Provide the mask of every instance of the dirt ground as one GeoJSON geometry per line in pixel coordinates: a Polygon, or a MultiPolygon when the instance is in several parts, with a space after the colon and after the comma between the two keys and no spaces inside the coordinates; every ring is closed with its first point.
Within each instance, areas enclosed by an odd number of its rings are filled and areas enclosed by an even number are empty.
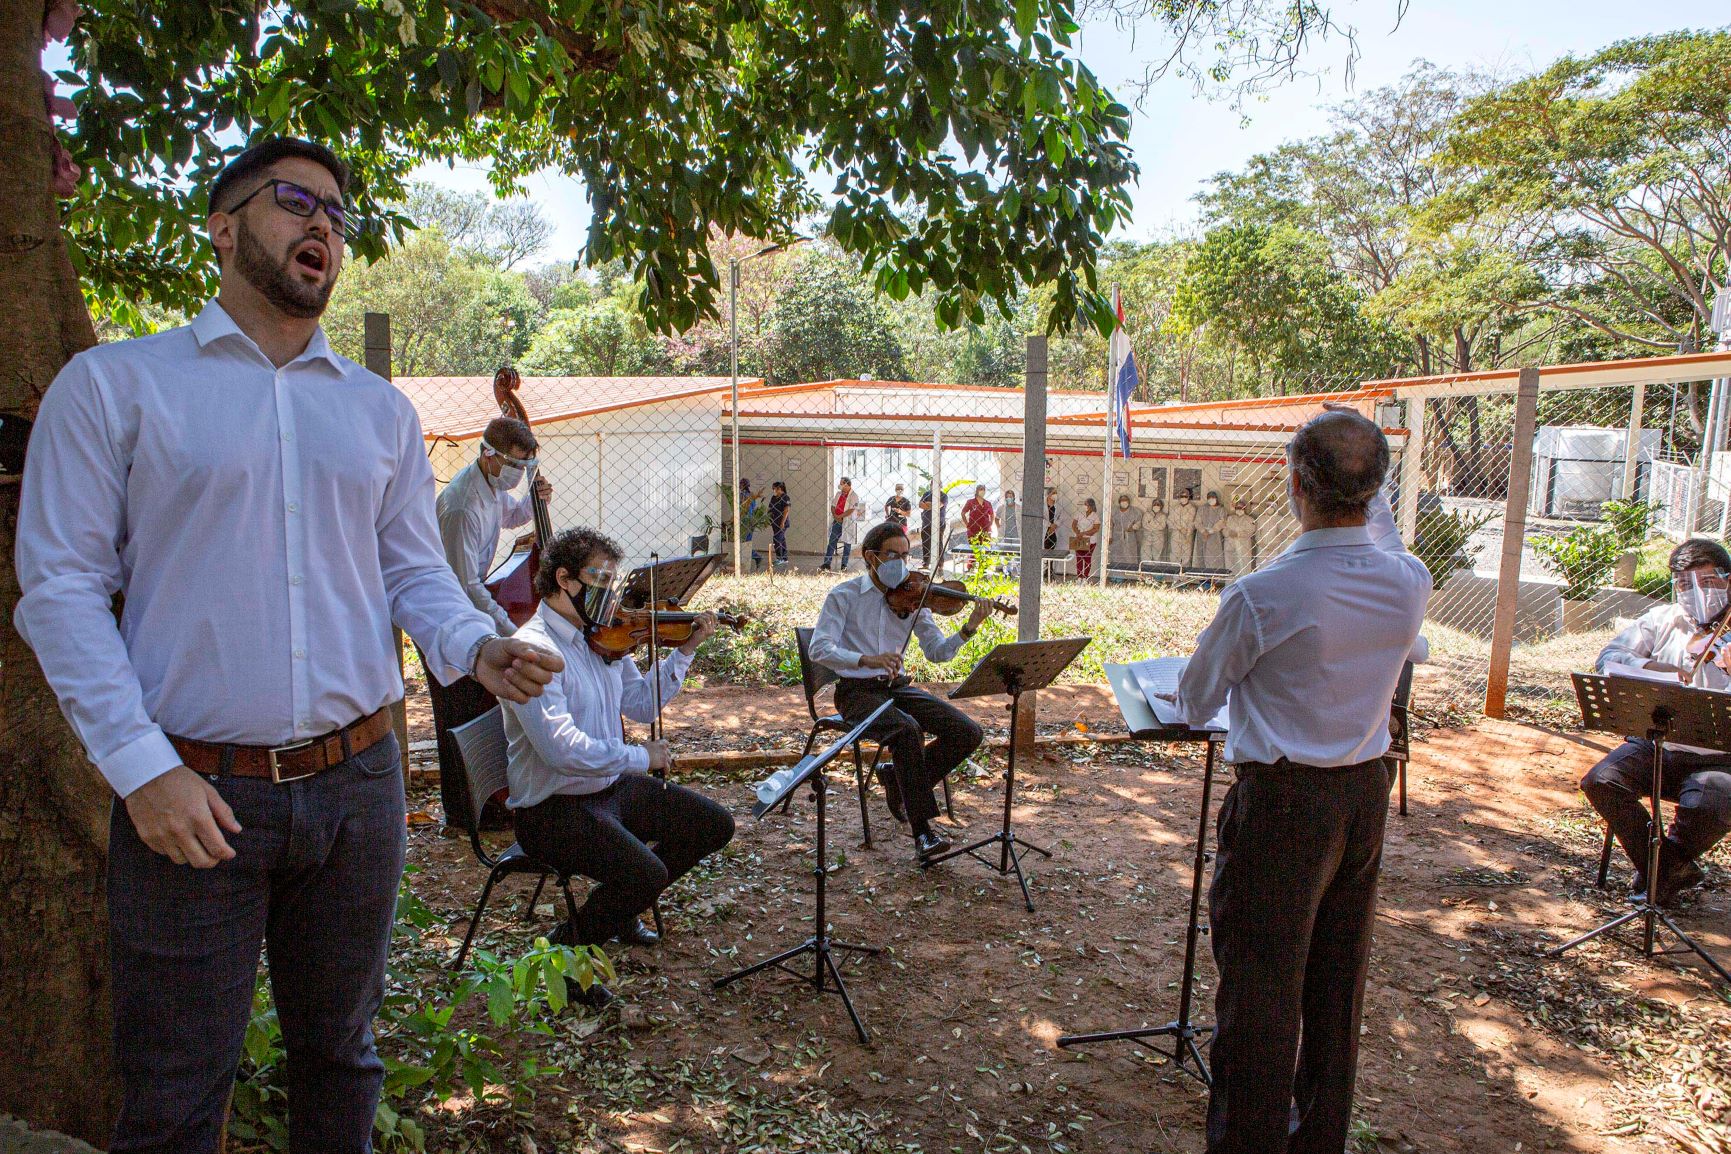
{"type": "MultiPolygon", "coordinates": [[[[668,938],[658,949],[620,951],[620,992],[643,1012],[638,1024],[568,1022],[549,1050],[566,1068],[515,1109],[449,1104],[430,1149],[524,1150],[1199,1151],[1205,1091],[1162,1057],[1123,1043],[1061,1051],[1059,1034],[1164,1022],[1175,1014],[1202,776],[1199,748],[1090,743],[1045,749],[1019,767],[1015,825],[1054,857],[1028,859],[1037,911],[1026,912],[1014,881],[964,857],[922,873],[875,787],[869,798],[875,846],[864,849],[851,773],[830,794],[829,921],[837,938],[886,947],[843,968],[872,1043],[858,1044],[839,999],[774,971],[713,993],[711,979],[801,940],[812,931],[813,808],[804,794],[789,815],[752,820],[749,774],[692,781],[733,808],[740,826],[733,845],[668,895],[668,938]]],[[[1408,817],[1390,816],[1363,1037],[1355,1147],[1367,1151],[1720,1151],[1731,1115],[1731,998],[1688,959],[1649,962],[1620,945],[1593,945],[1559,961],[1534,954],[1624,907],[1629,868],[1619,859],[1607,894],[1592,887],[1600,832],[1574,784],[1607,745],[1597,737],[1485,720],[1473,728],[1432,731],[1414,750],[1408,817]]],[[[804,740],[804,704],[797,691],[710,688],[669,708],[668,731],[677,748],[765,748],[804,740]]],[[[436,821],[411,831],[415,889],[450,927],[422,943],[429,952],[454,947],[483,877],[463,842],[439,836],[436,821]]],[[[1731,958],[1731,870],[1722,847],[1708,885],[1681,907],[1680,921],[1723,959],[1731,958]]],[[[1042,695],[1042,731],[1121,732],[1105,688],[1075,686],[1042,695]]],[[[977,838],[996,826],[1002,807],[1001,754],[956,780],[957,836],[977,838]]],[[[507,956],[554,921],[548,904],[523,921],[528,885],[514,882],[485,925],[485,940],[507,956]]],[[[1202,938],[1195,1018],[1210,1021],[1214,968],[1202,938]]],[[[436,777],[414,774],[411,801],[437,818],[436,777]]],[[[1001,704],[977,712],[1002,734],[1001,704]]]]}

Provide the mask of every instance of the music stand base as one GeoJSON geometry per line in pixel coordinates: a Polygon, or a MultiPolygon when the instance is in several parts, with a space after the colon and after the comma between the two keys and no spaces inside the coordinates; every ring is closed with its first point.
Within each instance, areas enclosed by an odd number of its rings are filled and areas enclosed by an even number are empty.
{"type": "Polygon", "coordinates": [[[862,1044],[869,1044],[869,1035],[856,1011],[839,970],[832,956],[833,950],[870,955],[882,953],[881,948],[835,941],[825,936],[813,936],[796,946],[713,981],[711,987],[718,990],[735,981],[773,968],[778,969],[814,986],[820,993],[832,990],[824,977],[826,973],[833,982],[833,992],[838,993],[862,1044]],[[815,955],[813,971],[809,976],[791,969],[787,963],[808,953],[815,955]]]}
{"type": "Polygon", "coordinates": [[[1212,1039],[1213,1027],[1172,1021],[1162,1026],[1060,1036],[1056,1044],[1061,1048],[1115,1041],[1128,1041],[1171,1059],[1176,1069],[1195,1078],[1211,1089],[1211,1078],[1197,1042],[1198,1038],[1212,1039]],[[1148,1039],[1169,1038],[1171,1049],[1165,1049],[1148,1039]]]}
{"type": "Polygon", "coordinates": [[[1037,853],[1049,859],[1051,855],[1050,851],[1021,839],[1012,829],[1003,829],[968,845],[946,851],[942,854],[920,859],[920,867],[924,869],[966,854],[1003,876],[1014,872],[1024,897],[1026,908],[1030,913],[1035,911],[1028,883],[1021,864],[1021,852],[1025,850],[1037,853]],[[999,846],[999,862],[995,864],[981,855],[978,851],[993,844],[999,846]]]}
{"type": "Polygon", "coordinates": [[[1543,956],[1555,958],[1576,947],[1601,937],[1606,937],[1630,947],[1649,959],[1666,954],[1681,954],[1691,951],[1700,957],[1723,982],[1731,986],[1731,973],[1689,935],[1661,908],[1643,903],[1632,910],[1561,945],[1546,951],[1543,956]],[[1635,946],[1616,937],[1612,932],[1636,920],[1642,920],[1645,946],[1635,946]],[[1664,926],[1688,950],[1656,950],[1651,947],[1658,928],[1657,922],[1662,922],[1664,926]]]}

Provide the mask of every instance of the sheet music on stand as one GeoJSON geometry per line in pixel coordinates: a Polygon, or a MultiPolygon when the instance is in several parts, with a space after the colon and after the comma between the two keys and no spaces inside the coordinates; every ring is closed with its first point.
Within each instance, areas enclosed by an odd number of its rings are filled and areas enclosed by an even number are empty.
{"type": "MultiPolygon", "coordinates": [[[[1192,730],[1178,715],[1173,703],[1160,699],[1159,694],[1175,693],[1190,659],[1186,657],[1166,657],[1150,659],[1125,665],[1106,665],[1107,676],[1128,725],[1134,712],[1143,723],[1142,729],[1192,730]],[[1137,697],[1141,703],[1141,710],[1136,708],[1137,697]]],[[[1195,728],[1193,732],[1225,733],[1228,728],[1229,705],[1224,704],[1206,724],[1195,728]]],[[[1137,732],[1136,726],[1132,725],[1132,733],[1137,732]]]]}
{"type": "Polygon", "coordinates": [[[653,566],[642,566],[630,573],[621,592],[620,603],[624,609],[639,609],[647,606],[651,584],[650,573],[654,570],[656,595],[662,600],[687,604],[720,567],[724,555],[715,553],[663,562],[653,566]]]}

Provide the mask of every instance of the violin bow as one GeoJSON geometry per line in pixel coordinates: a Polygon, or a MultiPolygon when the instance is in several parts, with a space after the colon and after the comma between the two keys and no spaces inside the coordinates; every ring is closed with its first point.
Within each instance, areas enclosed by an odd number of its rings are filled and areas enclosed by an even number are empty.
{"type": "MultiPolygon", "coordinates": [[[[660,648],[658,630],[658,611],[656,570],[659,563],[658,553],[652,552],[650,556],[649,584],[650,638],[652,692],[656,715],[651,725],[651,740],[663,740],[663,726],[662,722],[663,702],[661,683],[660,648]]],[[[658,771],[665,793],[672,754],[668,752],[669,766],[658,771]]]]}

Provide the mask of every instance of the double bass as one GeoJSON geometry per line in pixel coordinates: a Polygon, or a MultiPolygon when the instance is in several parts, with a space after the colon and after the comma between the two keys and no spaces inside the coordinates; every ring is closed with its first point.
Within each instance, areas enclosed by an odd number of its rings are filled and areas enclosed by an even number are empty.
{"type": "MultiPolygon", "coordinates": [[[[533,516],[533,531],[519,538],[510,554],[487,575],[485,587],[505,611],[514,625],[521,626],[534,614],[540,600],[535,591],[534,582],[542,553],[552,535],[551,519],[546,504],[536,489],[538,470],[524,479],[528,485],[533,516]]],[[[521,384],[520,374],[513,367],[505,366],[496,373],[493,384],[494,397],[503,415],[510,416],[529,424],[529,416],[518,394],[521,384]]]]}

